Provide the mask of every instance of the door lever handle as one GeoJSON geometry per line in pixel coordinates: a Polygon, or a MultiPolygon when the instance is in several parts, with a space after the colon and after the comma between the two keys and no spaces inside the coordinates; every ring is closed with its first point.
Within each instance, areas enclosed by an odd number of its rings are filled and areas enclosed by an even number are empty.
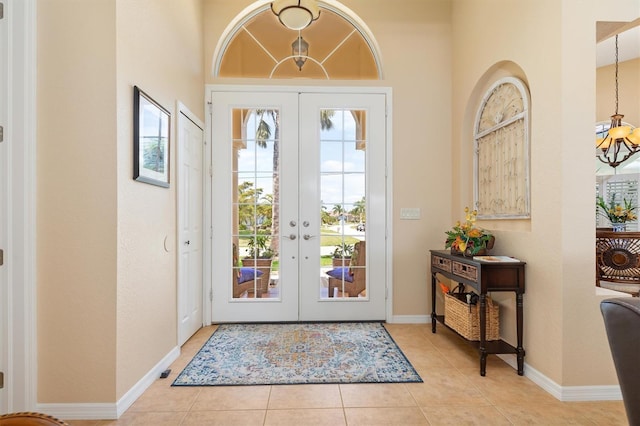
{"type": "Polygon", "coordinates": [[[291,240],[295,240],[297,238],[296,234],[290,234],[289,239],[291,240]]]}
{"type": "Polygon", "coordinates": [[[315,237],[315,236],[307,234],[304,234],[303,237],[304,240],[309,240],[315,237]]]}

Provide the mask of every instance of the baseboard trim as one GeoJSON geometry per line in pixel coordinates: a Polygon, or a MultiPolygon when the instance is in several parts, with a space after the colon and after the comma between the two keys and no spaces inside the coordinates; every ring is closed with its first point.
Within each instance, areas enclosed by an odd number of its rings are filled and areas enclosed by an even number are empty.
{"type": "MultiPolygon", "coordinates": [[[[622,400],[621,388],[617,385],[585,386],[561,386],[525,362],[524,367],[524,375],[537,385],[557,399],[564,402],[575,401],[593,401],[622,400]]],[[[397,315],[392,317],[392,323],[404,324],[413,323],[420,324],[431,323],[431,317],[428,315],[407,316],[397,315]]],[[[516,355],[512,354],[500,354],[496,355],[503,360],[517,371],[517,362],[516,355]]]]}
{"type": "Polygon", "coordinates": [[[408,315],[392,315],[391,318],[390,323],[405,324],[413,324],[411,323],[419,324],[423,324],[432,322],[429,315],[412,315],[414,316],[408,315]]]}
{"type": "MultiPolygon", "coordinates": [[[[622,400],[621,388],[617,385],[587,386],[561,386],[525,362],[524,367],[524,375],[537,385],[557,399],[564,402],[622,400]]],[[[515,369],[517,369],[517,360],[515,355],[507,354],[496,355],[515,369]]]]}
{"type": "Polygon", "coordinates": [[[60,419],[67,420],[114,420],[119,418],[154,382],[160,375],[165,370],[177,359],[180,354],[180,348],[176,346],[141,379],[116,403],[81,403],[61,404],[51,403],[37,404],[37,411],[48,414],[60,419]]]}

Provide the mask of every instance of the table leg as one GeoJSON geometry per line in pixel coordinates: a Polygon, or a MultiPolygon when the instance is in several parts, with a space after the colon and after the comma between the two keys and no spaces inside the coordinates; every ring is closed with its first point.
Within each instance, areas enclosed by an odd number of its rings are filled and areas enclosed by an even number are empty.
{"type": "Polygon", "coordinates": [[[480,375],[485,377],[486,371],[486,361],[487,357],[486,342],[486,294],[479,294],[479,306],[480,336],[480,343],[479,347],[480,355],[480,375]]]}
{"type": "Polygon", "coordinates": [[[432,333],[436,333],[436,321],[437,323],[436,314],[436,292],[435,294],[436,288],[436,274],[432,272],[432,281],[431,290],[432,306],[431,319],[432,329],[432,333]]]}
{"type": "Polygon", "coordinates": [[[518,375],[522,376],[523,372],[524,360],[525,352],[522,345],[523,343],[523,294],[520,292],[516,293],[517,334],[517,345],[516,349],[517,353],[517,361],[518,375]]]}

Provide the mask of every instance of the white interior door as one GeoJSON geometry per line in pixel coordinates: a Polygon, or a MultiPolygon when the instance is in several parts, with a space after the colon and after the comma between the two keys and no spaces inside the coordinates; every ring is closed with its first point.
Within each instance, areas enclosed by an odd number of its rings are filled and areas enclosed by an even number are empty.
{"type": "Polygon", "coordinates": [[[178,344],[181,345],[199,329],[203,323],[203,226],[203,165],[204,139],[203,126],[188,112],[179,107],[177,130],[178,136],[177,140],[178,208],[178,277],[178,344]]]}
{"type": "Polygon", "coordinates": [[[270,92],[222,91],[212,90],[211,127],[213,178],[212,199],[212,322],[385,319],[386,279],[386,180],[385,167],[386,137],[385,94],[300,94],[296,91],[270,92]],[[331,254],[342,244],[356,249],[358,256],[340,258],[341,265],[334,265],[331,254]],[[262,254],[271,248],[276,256],[265,267],[262,254]],[[343,273],[338,279],[329,277],[328,271],[343,273]]]}

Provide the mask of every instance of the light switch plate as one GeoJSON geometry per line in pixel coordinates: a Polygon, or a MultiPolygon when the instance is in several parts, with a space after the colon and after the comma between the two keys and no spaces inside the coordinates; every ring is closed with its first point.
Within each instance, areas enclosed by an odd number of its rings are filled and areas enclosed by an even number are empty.
{"type": "Polygon", "coordinates": [[[421,216],[421,209],[419,208],[401,208],[400,211],[400,219],[407,220],[419,220],[421,216]]]}

